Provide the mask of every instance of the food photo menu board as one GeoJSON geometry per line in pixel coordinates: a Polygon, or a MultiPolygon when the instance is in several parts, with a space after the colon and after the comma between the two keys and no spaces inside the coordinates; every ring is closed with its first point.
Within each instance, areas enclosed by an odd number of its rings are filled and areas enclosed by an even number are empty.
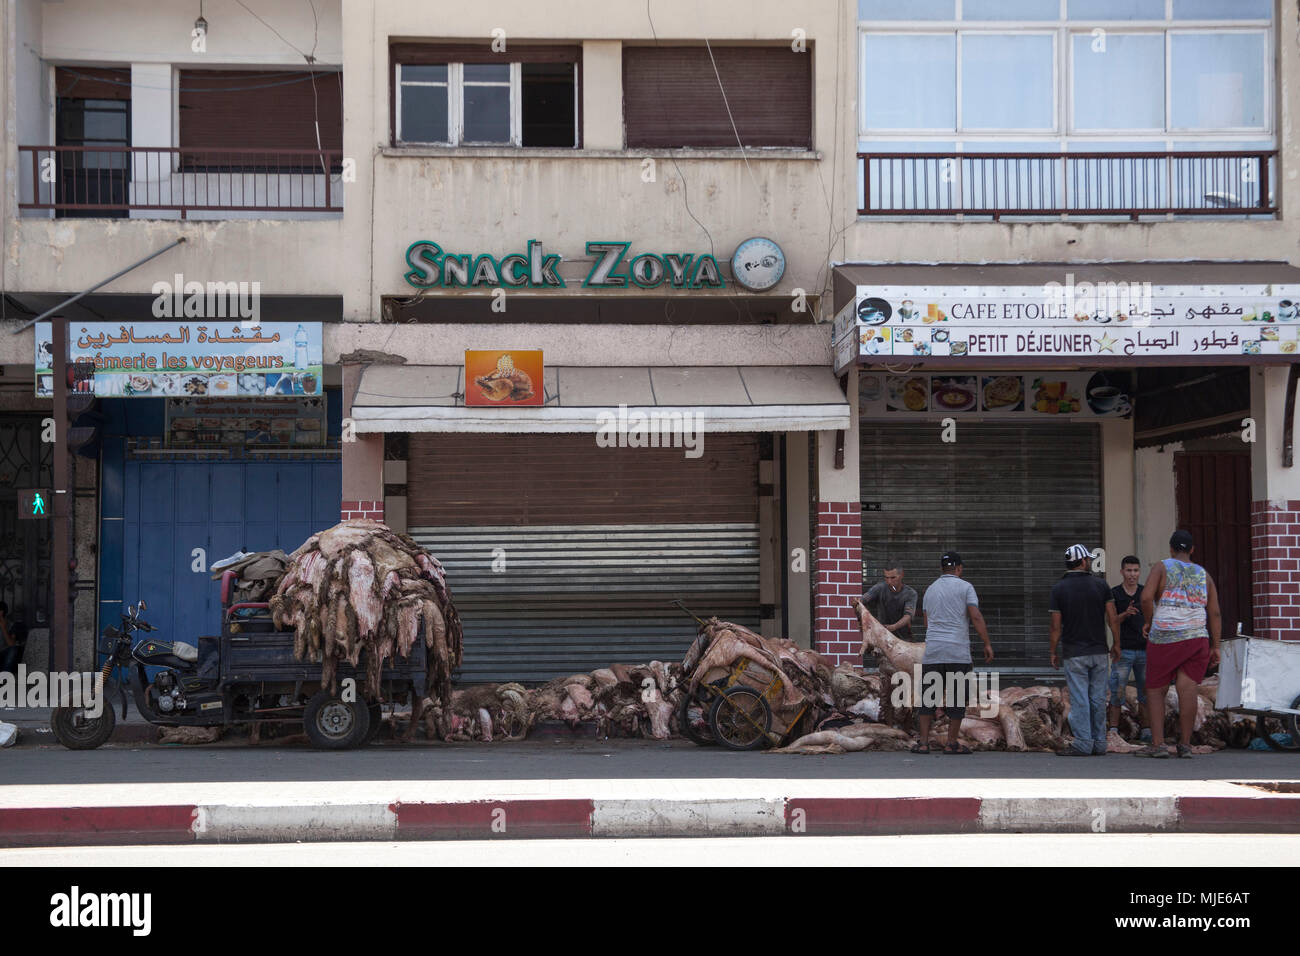
{"type": "Polygon", "coordinates": [[[864,367],[858,377],[860,414],[864,417],[884,419],[968,415],[984,418],[1122,418],[1131,416],[1133,408],[1133,385],[1131,373],[1123,370],[1082,372],[998,372],[894,374],[864,367]]]}
{"type": "Polygon", "coordinates": [[[170,448],[239,447],[258,448],[319,448],[325,446],[327,431],[325,399],[317,397],[293,401],[244,398],[211,398],[200,401],[190,398],[168,398],[166,405],[166,446],[170,448]]]}

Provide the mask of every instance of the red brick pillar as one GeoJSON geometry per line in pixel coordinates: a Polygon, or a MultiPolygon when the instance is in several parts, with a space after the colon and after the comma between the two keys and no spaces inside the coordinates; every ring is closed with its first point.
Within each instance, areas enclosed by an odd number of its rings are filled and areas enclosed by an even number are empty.
{"type": "MultiPolygon", "coordinates": [[[[1256,501],[1252,503],[1252,536],[1254,636],[1300,641],[1300,500],[1276,501],[1256,501]]],[[[1234,636],[1225,632],[1223,638],[1234,636]]]]}
{"type": "Polygon", "coordinates": [[[384,521],[384,501],[364,500],[360,501],[350,500],[343,500],[341,504],[341,520],[356,518],[365,518],[384,521]]]}
{"type": "Polygon", "coordinates": [[[836,663],[860,660],[858,653],[861,643],[861,631],[850,604],[853,598],[862,596],[861,535],[861,506],[859,501],[845,502],[821,501],[818,505],[816,609],[816,650],[836,663]]]}

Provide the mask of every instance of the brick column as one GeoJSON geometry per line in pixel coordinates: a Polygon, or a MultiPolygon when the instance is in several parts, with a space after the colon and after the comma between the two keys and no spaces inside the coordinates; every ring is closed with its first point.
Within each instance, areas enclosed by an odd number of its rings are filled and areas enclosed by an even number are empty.
{"type": "Polygon", "coordinates": [[[1300,641],[1300,500],[1278,501],[1257,501],[1252,503],[1252,543],[1254,607],[1254,636],[1300,641]]]}
{"type": "MultiPolygon", "coordinates": [[[[1283,467],[1282,448],[1287,370],[1284,366],[1251,369],[1251,414],[1256,424],[1255,442],[1251,447],[1252,492],[1251,496],[1252,578],[1254,625],[1252,636],[1300,641],[1300,460],[1292,467],[1283,467]]],[[[1226,629],[1234,625],[1225,621],[1224,639],[1234,636],[1226,629]]]]}
{"type": "Polygon", "coordinates": [[[862,596],[861,537],[861,501],[842,502],[820,501],[818,507],[816,608],[816,650],[836,663],[859,661],[857,653],[861,643],[861,630],[850,605],[853,598],[862,596]]]}
{"type": "Polygon", "coordinates": [[[350,500],[343,500],[341,504],[341,520],[356,518],[364,518],[384,521],[384,501],[364,500],[360,501],[350,500]]]}

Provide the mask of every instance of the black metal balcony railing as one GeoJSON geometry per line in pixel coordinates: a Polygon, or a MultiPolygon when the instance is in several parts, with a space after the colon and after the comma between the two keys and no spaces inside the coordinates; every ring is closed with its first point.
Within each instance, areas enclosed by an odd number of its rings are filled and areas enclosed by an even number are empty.
{"type": "Polygon", "coordinates": [[[1142,216],[1274,215],[1277,210],[1271,191],[1277,150],[1267,151],[1221,151],[1008,153],[859,153],[863,216],[991,216],[995,221],[1003,216],[1124,216],[1136,220],[1142,216]]]}
{"type": "Polygon", "coordinates": [[[75,146],[20,146],[20,209],[55,210],[56,214],[74,216],[125,216],[134,211],[178,211],[183,219],[191,212],[342,212],[341,155],[339,151],[214,148],[75,146]]]}

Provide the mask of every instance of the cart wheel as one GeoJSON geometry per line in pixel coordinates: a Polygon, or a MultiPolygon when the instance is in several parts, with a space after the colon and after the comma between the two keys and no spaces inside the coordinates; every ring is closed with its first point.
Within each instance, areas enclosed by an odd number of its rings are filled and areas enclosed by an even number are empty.
{"type": "Polygon", "coordinates": [[[370,722],[369,706],[362,700],[347,702],[323,688],[309,700],[304,710],[303,722],[305,732],[313,745],[327,749],[345,749],[362,745],[365,741],[370,722]]]}
{"type": "Polygon", "coordinates": [[[763,696],[756,690],[744,685],[737,685],[725,691],[714,703],[710,712],[710,724],[717,742],[730,749],[743,751],[757,749],[768,743],[767,733],[771,724],[771,710],[763,696]]]}
{"type": "MultiPolygon", "coordinates": [[[[1273,718],[1262,715],[1256,718],[1256,735],[1263,740],[1271,749],[1279,751],[1295,751],[1300,750],[1300,723],[1295,715],[1291,714],[1284,717],[1273,718]],[[1273,738],[1273,733],[1284,733],[1290,736],[1292,742],[1289,746],[1281,744],[1273,738]]],[[[1290,704],[1290,709],[1300,709],[1300,696],[1290,704]]]]}
{"type": "Polygon", "coordinates": [[[698,746],[711,746],[717,743],[712,731],[710,719],[710,706],[691,695],[684,694],[678,706],[677,717],[682,734],[698,746]]]}

